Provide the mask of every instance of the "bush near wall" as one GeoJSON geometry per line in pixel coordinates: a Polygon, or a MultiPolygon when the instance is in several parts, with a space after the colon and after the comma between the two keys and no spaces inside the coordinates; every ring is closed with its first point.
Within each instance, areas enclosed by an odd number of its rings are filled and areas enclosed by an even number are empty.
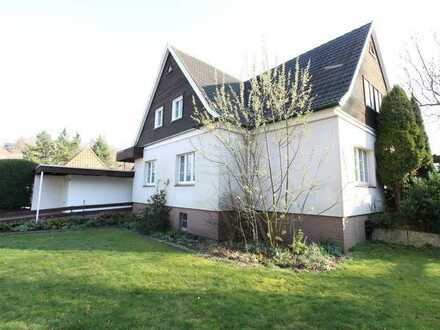
{"type": "Polygon", "coordinates": [[[373,216],[373,220],[376,227],[387,229],[405,229],[430,233],[435,233],[440,234],[440,175],[437,173],[432,173],[426,178],[417,178],[413,180],[406,190],[404,198],[402,202],[400,213],[393,213],[387,212],[373,216]]]}
{"type": "Polygon", "coordinates": [[[33,173],[36,164],[27,160],[6,159],[4,160],[0,160],[0,209],[17,209],[30,206],[31,202],[32,191],[34,174],[33,173]]]}

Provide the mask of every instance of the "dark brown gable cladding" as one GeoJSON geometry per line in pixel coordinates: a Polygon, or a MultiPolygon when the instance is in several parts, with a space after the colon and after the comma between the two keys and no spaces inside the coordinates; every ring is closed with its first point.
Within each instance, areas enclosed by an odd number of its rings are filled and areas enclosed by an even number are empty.
{"type": "Polygon", "coordinates": [[[193,95],[196,100],[197,107],[202,110],[203,106],[193,89],[174,59],[170,53],[167,59],[148,113],[138,141],[137,146],[143,146],[159,140],[161,140],[184,131],[197,127],[197,124],[193,121],[192,116],[194,106],[193,103],[193,95]],[[172,122],[172,101],[183,94],[183,117],[172,122]],[[163,106],[163,122],[162,127],[154,129],[155,114],[155,110],[163,106]],[[172,69],[169,72],[170,65],[172,69]]]}

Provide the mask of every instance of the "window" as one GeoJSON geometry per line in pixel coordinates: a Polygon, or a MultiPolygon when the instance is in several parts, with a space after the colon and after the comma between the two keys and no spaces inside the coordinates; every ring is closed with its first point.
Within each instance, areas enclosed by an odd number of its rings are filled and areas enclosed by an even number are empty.
{"type": "Polygon", "coordinates": [[[162,127],[163,121],[163,106],[155,111],[155,118],[154,127],[155,129],[161,127],[162,127]]]}
{"type": "Polygon", "coordinates": [[[156,174],[156,168],[155,163],[157,162],[153,160],[151,161],[147,161],[145,164],[145,174],[144,172],[145,178],[145,185],[147,185],[151,186],[155,184],[156,174]]]}
{"type": "Polygon", "coordinates": [[[195,182],[195,155],[193,151],[192,153],[182,154],[183,155],[178,155],[177,160],[177,167],[178,171],[177,180],[179,184],[191,184],[195,182]]]}
{"type": "Polygon", "coordinates": [[[373,42],[370,42],[369,49],[370,54],[374,56],[375,58],[376,56],[376,52],[373,42]]]}
{"type": "Polygon", "coordinates": [[[187,213],[181,213],[183,212],[179,213],[179,228],[184,231],[186,231],[188,226],[188,218],[187,213]]]}
{"type": "Polygon", "coordinates": [[[355,149],[355,164],[356,178],[356,182],[364,184],[368,184],[369,182],[369,176],[368,151],[364,149],[356,148],[355,149]]]}
{"type": "Polygon", "coordinates": [[[183,114],[183,96],[180,96],[178,97],[172,101],[172,121],[178,120],[178,119],[182,118],[183,114]]]}
{"type": "Polygon", "coordinates": [[[363,81],[364,92],[365,104],[366,106],[378,112],[380,111],[380,107],[382,99],[382,95],[364,76],[363,81]]]}

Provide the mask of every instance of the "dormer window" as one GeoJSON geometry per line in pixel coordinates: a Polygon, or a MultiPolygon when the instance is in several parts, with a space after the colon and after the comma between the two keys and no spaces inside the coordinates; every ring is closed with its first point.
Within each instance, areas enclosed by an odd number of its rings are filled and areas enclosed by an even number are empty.
{"type": "Polygon", "coordinates": [[[160,109],[155,110],[155,116],[154,127],[155,129],[161,127],[162,127],[163,121],[163,107],[158,108],[160,109]]]}
{"type": "Polygon", "coordinates": [[[183,95],[181,95],[173,100],[172,103],[172,121],[178,120],[178,119],[182,118],[183,114],[183,95]]]}

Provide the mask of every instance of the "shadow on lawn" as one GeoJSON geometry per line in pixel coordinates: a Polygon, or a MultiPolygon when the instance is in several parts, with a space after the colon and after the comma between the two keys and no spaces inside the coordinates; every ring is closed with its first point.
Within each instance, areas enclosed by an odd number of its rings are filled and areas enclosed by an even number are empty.
{"type": "Polygon", "coordinates": [[[427,306],[434,306],[440,293],[438,283],[427,283],[423,280],[426,275],[423,270],[428,258],[421,258],[417,263],[399,256],[396,251],[385,250],[386,255],[381,259],[379,253],[381,249],[373,247],[372,259],[361,251],[369,248],[362,247],[356,254],[356,262],[374,264],[378,259],[390,263],[380,275],[364,274],[360,271],[345,269],[328,273],[316,274],[306,273],[295,276],[283,272],[263,271],[257,274],[250,270],[241,271],[229,268],[219,277],[219,263],[206,264],[197,274],[190,273],[187,265],[177,264],[171,271],[179,275],[168,280],[162,278],[166,273],[157,274],[158,278],[148,280],[131,286],[117,283],[117,287],[101,282],[90,284],[81,279],[56,277],[34,280],[2,279],[0,285],[2,289],[0,327],[8,322],[21,321],[28,325],[55,328],[139,328],[143,327],[166,328],[309,328],[348,329],[371,328],[395,328],[440,327],[440,319],[434,319],[427,306]],[[285,280],[284,285],[278,285],[280,279],[285,280]],[[194,282],[189,281],[191,275],[195,275],[194,282]],[[270,286],[266,281],[275,281],[270,286]]]}

